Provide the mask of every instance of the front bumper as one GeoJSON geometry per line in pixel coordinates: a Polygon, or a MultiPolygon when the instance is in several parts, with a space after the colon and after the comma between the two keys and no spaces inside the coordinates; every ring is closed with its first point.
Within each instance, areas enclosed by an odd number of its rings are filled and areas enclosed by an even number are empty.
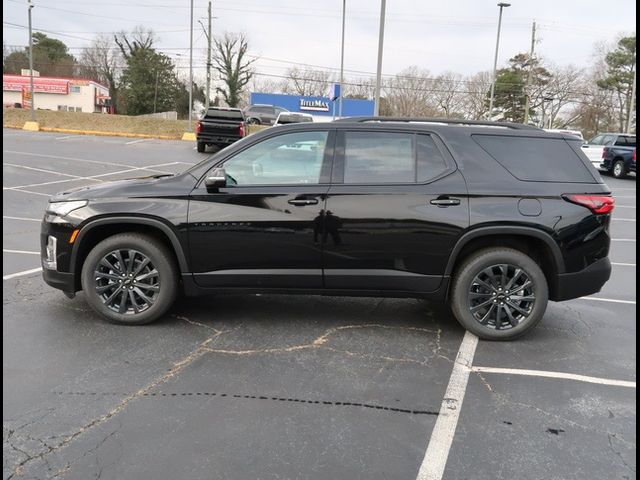
{"type": "Polygon", "coordinates": [[[562,301],[576,298],[596,293],[600,291],[602,287],[609,279],[611,275],[611,264],[609,258],[605,257],[595,262],[579,272],[560,274],[556,276],[556,284],[553,292],[551,296],[551,300],[558,301],[562,301]]]}
{"type": "Polygon", "coordinates": [[[43,268],[43,278],[46,283],[52,287],[61,290],[67,294],[72,294],[76,292],[74,273],[61,272],[54,270],[43,268]]]}

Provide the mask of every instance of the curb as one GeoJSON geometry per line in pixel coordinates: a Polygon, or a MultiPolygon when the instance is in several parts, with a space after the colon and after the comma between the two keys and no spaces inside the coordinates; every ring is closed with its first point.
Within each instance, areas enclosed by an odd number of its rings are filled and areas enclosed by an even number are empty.
{"type": "MultiPolygon", "coordinates": [[[[115,136],[131,138],[143,138],[169,140],[180,140],[181,138],[180,134],[174,135],[162,135],[142,134],[122,132],[111,132],[103,131],[83,130],[47,127],[40,126],[39,131],[49,132],[66,133],[84,135],[107,136],[115,136]]],[[[3,128],[23,129],[23,125],[15,125],[3,124],[3,128]]]]}

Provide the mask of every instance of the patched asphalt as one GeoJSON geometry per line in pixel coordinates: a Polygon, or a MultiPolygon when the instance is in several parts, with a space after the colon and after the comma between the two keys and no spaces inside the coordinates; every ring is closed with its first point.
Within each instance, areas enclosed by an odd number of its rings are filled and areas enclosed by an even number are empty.
{"type": "MultiPolygon", "coordinates": [[[[415,300],[237,295],[181,299],[162,321],[143,327],[111,326],[92,312],[80,293],[73,301],[43,283],[39,272],[3,280],[3,478],[203,479],[252,478],[415,479],[439,413],[463,332],[445,307],[415,300]]],[[[483,372],[471,374],[444,475],[444,479],[635,479],[636,388],[560,379],[483,372]]],[[[621,207],[614,212],[612,254],[613,277],[596,297],[628,303],[582,299],[550,304],[544,319],[530,335],[513,343],[479,342],[473,366],[564,372],[605,379],[636,381],[635,264],[635,179],[617,180],[606,177],[621,207]]],[[[39,223],[48,195],[70,187],[127,177],[178,171],[206,157],[187,142],[151,140],[130,144],[127,138],[76,136],[3,130],[3,276],[40,267],[40,258],[27,252],[39,251],[39,223]]]]}

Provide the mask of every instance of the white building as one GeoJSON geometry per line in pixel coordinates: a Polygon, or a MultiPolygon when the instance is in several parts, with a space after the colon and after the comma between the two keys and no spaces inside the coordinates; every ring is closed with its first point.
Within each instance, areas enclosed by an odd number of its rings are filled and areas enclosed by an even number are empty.
{"type": "MultiPolygon", "coordinates": [[[[72,111],[94,113],[113,113],[113,107],[111,106],[108,87],[94,81],[86,79],[36,76],[34,70],[34,103],[36,109],[60,111],[72,111]]],[[[3,74],[3,106],[22,108],[29,105],[30,79],[27,70],[25,75],[19,75],[3,74]]]]}

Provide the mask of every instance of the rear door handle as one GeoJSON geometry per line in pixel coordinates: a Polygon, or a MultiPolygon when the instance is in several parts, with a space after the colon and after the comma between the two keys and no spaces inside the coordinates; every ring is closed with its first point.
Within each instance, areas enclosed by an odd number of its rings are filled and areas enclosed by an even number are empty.
{"type": "Polygon", "coordinates": [[[460,202],[461,203],[459,199],[451,198],[437,198],[439,199],[434,199],[430,201],[431,204],[443,207],[449,206],[460,205],[460,202]]]}
{"type": "Polygon", "coordinates": [[[297,199],[292,199],[288,201],[289,204],[297,206],[314,205],[318,204],[319,203],[317,199],[313,198],[295,198],[297,199]]]}

